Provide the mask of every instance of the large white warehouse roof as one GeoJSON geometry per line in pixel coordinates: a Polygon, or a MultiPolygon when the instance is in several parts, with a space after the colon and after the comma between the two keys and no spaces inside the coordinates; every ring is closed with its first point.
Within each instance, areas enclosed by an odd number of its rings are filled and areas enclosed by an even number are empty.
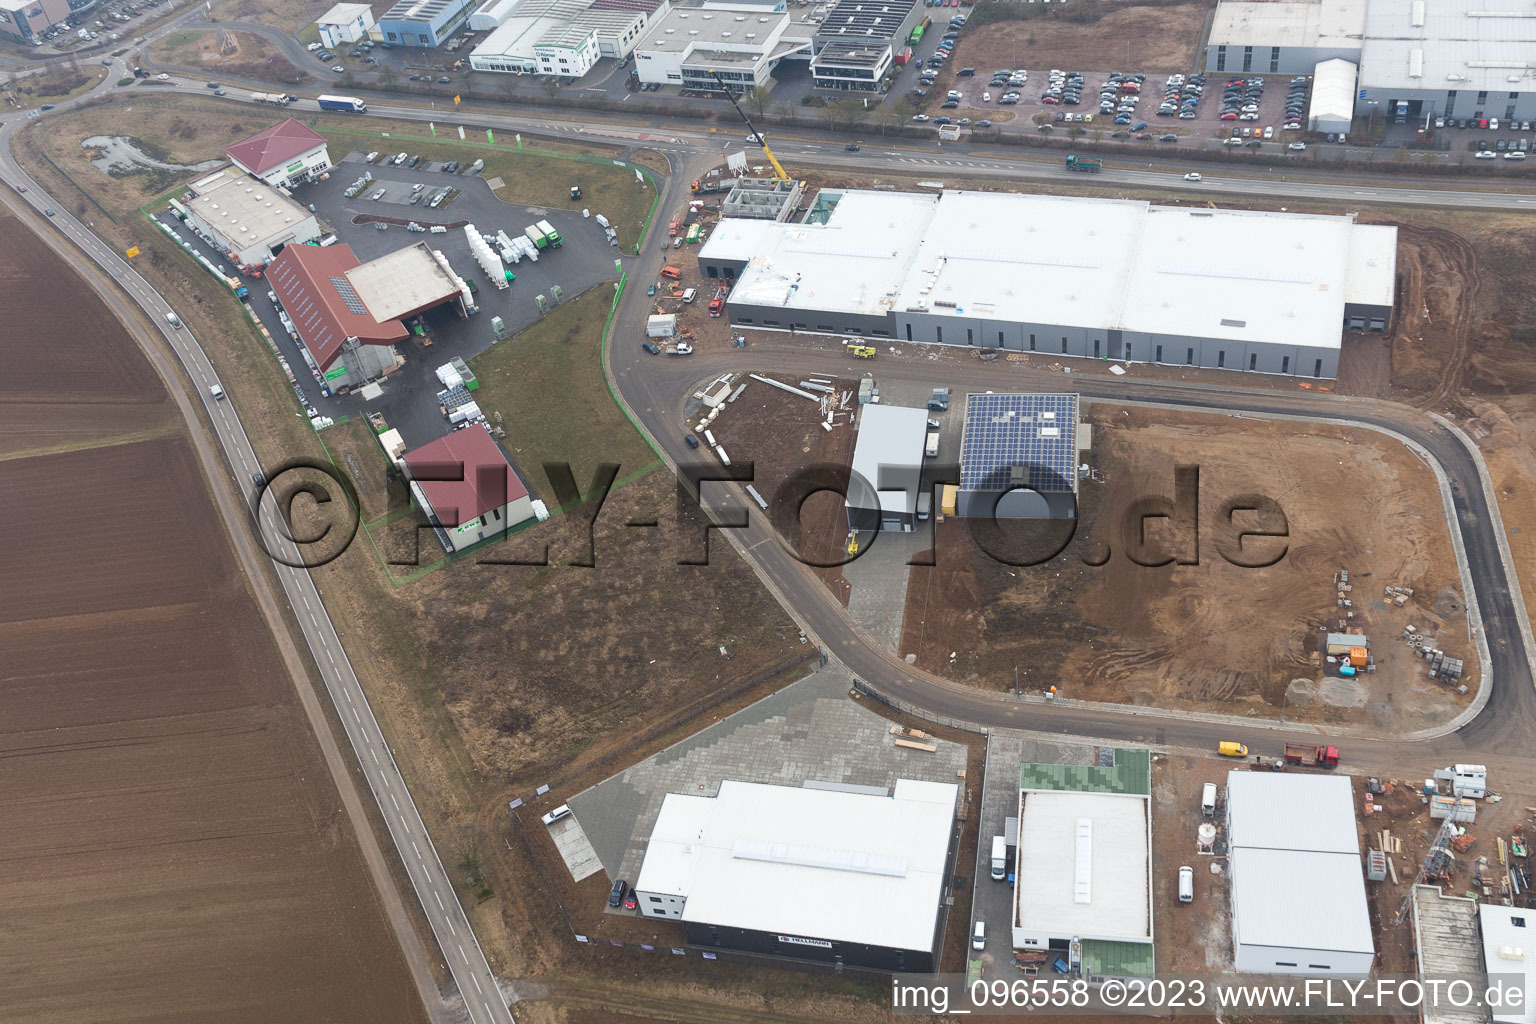
{"type": "MultiPolygon", "coordinates": [[[[1238,341],[1338,348],[1346,304],[1359,264],[1374,258],[1366,292],[1392,295],[1376,283],[1395,269],[1395,228],[1359,228],[1350,217],[1155,206],[1146,202],[948,190],[940,195],[853,190],[841,194],[824,224],[778,224],[744,237],[728,234],[721,241],[738,259],[744,244],[758,246],[731,294],[732,304],[880,316],[892,311],[1238,341]],[[1369,245],[1356,244],[1361,229],[1369,232],[1369,245]]],[[[718,255],[707,242],[700,259],[718,255]]]]}
{"type": "Polygon", "coordinates": [[[1233,886],[1233,927],[1235,940],[1242,945],[1369,954],[1375,952],[1360,860],[1357,855],[1239,847],[1231,850],[1233,886]]]}
{"type": "Polygon", "coordinates": [[[897,780],[891,797],[730,781],[722,782],[717,796],[667,795],[634,889],[686,897],[682,920],[827,940],[909,949],[931,949],[944,888],[948,846],[958,793],[956,784],[897,780]]]}

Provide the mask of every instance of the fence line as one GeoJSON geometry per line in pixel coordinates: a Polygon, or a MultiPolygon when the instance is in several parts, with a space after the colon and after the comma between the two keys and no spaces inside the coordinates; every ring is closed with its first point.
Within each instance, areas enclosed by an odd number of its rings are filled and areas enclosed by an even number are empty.
{"type": "Polygon", "coordinates": [[[855,678],[853,684],[857,691],[872,698],[890,708],[905,714],[912,715],[945,727],[986,735],[991,732],[988,728],[969,721],[953,719],[945,716],[940,716],[895,697],[883,693],[865,681],[855,678]]]}

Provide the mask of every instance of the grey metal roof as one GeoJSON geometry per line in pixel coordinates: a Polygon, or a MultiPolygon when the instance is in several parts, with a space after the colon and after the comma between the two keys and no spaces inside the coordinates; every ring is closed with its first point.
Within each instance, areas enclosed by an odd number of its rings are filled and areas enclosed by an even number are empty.
{"type": "Polygon", "coordinates": [[[1259,771],[1231,771],[1228,776],[1229,846],[1350,854],[1358,859],[1360,850],[1356,827],[1351,780],[1347,776],[1259,771]]]}
{"type": "Polygon", "coordinates": [[[1362,869],[1358,855],[1240,847],[1230,852],[1233,887],[1233,934],[1238,944],[1357,953],[1375,953],[1362,869]]]}

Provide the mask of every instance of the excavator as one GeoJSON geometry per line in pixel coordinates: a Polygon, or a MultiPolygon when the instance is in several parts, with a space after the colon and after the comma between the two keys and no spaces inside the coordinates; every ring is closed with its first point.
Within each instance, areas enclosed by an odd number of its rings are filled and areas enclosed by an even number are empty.
{"type": "Polygon", "coordinates": [[[752,133],[752,137],[762,149],[773,169],[775,181],[791,181],[791,177],[773,154],[768,145],[764,136],[757,130],[738,103],[730,88],[716,70],[711,68],[710,73],[715,79],[726,97],[752,133]]]}

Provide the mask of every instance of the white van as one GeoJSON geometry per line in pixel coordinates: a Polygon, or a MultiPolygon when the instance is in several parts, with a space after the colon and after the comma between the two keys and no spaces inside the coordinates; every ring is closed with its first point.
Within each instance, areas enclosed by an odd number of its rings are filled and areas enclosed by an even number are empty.
{"type": "Polygon", "coordinates": [[[1182,903],[1192,903],[1194,898],[1193,889],[1193,881],[1194,873],[1191,866],[1180,866],[1178,874],[1178,900],[1182,903]]]}
{"type": "Polygon", "coordinates": [[[542,823],[548,826],[566,817],[570,816],[571,811],[568,805],[562,804],[541,817],[542,823]]]}
{"type": "Polygon", "coordinates": [[[1215,783],[1205,783],[1202,789],[1201,806],[1203,815],[1207,818],[1214,817],[1216,807],[1217,789],[1215,783]]]}
{"type": "Polygon", "coordinates": [[[379,155],[379,151],[370,151],[365,158],[365,162],[371,164],[375,162],[379,155]]]}
{"type": "Polygon", "coordinates": [[[180,329],[182,324],[178,316],[173,312],[165,314],[165,319],[173,328],[180,329]]]}
{"type": "Polygon", "coordinates": [[[221,385],[217,384],[212,384],[209,389],[211,396],[216,400],[224,400],[226,395],[221,385]]]}
{"type": "Polygon", "coordinates": [[[683,293],[682,298],[682,302],[686,304],[691,304],[695,301],[696,295],[696,289],[692,288],[688,288],[683,293]]]}
{"type": "Polygon", "coordinates": [[[986,941],[986,928],[984,920],[977,920],[973,931],[972,946],[974,950],[981,951],[985,949],[986,941]]]}

